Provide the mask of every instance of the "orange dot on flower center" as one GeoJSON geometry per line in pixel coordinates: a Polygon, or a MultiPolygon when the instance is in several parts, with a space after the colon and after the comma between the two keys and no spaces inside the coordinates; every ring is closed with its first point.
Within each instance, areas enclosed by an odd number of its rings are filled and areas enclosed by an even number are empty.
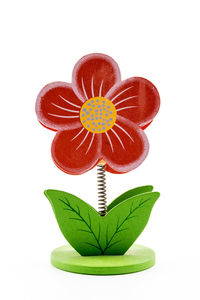
{"type": "Polygon", "coordinates": [[[95,133],[102,133],[107,131],[113,127],[116,121],[117,114],[115,106],[111,101],[104,97],[95,97],[86,101],[82,106],[80,112],[80,119],[83,126],[89,131],[95,133]]]}

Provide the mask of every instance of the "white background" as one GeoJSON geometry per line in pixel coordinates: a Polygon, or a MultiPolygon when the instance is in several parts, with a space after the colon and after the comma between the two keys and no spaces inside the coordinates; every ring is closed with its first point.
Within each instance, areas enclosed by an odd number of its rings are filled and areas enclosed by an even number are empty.
{"type": "Polygon", "coordinates": [[[82,0],[32,1],[1,1],[0,14],[1,41],[0,69],[1,77],[0,92],[1,152],[0,159],[1,181],[0,218],[1,238],[0,243],[1,299],[39,300],[46,299],[123,299],[199,299],[200,237],[199,157],[200,71],[200,53],[199,34],[200,28],[199,1],[170,0],[166,1],[103,0],[99,1],[82,0]],[[96,169],[80,176],[71,176],[63,173],[56,167],[51,159],[50,146],[55,133],[42,127],[37,121],[34,111],[34,105],[37,94],[46,83],[59,80],[70,82],[72,69],[77,60],[84,55],[93,52],[101,52],[112,56],[119,64],[123,79],[133,76],[146,77],[156,85],[160,93],[162,102],[161,109],[155,120],[146,131],[150,144],[150,152],[144,163],[137,169],[125,175],[117,175],[107,174],[108,196],[109,202],[121,193],[131,188],[152,183],[162,196],[154,207],[149,223],[137,242],[153,248],[157,255],[157,263],[154,268],[135,274],[105,277],[81,275],[60,271],[51,266],[49,260],[51,250],[66,243],[58,227],[49,203],[43,194],[44,189],[53,188],[72,192],[97,208],[96,191],[96,169]]]}

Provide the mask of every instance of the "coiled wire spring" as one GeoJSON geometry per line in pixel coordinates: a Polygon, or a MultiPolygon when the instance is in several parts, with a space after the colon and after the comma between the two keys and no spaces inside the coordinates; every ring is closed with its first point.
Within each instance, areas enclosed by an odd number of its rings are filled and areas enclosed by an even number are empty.
{"type": "Polygon", "coordinates": [[[97,167],[97,175],[98,193],[98,208],[100,216],[105,216],[107,212],[107,205],[106,198],[107,200],[106,189],[106,182],[105,165],[102,164],[98,164],[97,167]]]}

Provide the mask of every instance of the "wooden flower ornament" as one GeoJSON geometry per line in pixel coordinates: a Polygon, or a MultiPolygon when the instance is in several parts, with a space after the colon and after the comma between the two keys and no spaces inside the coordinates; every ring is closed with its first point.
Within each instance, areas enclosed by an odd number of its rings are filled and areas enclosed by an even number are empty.
{"type": "Polygon", "coordinates": [[[152,266],[155,262],[155,256],[152,250],[142,246],[132,245],[144,229],[148,221],[152,209],[160,194],[154,191],[151,185],[134,188],[120,195],[107,206],[105,170],[114,173],[125,173],[132,170],[141,164],[147,155],[149,146],[144,130],[152,121],[159,109],[160,101],[158,92],[154,85],[144,78],[134,77],[121,81],[120,71],[118,65],[111,57],[101,54],[90,54],[79,60],[74,68],[72,76],[72,83],[54,82],[45,86],[38,95],[36,103],[36,111],[38,119],[42,125],[57,132],[52,143],[52,156],[55,163],[61,170],[69,174],[82,174],[97,165],[98,198],[99,202],[98,212],[86,202],[76,196],[63,191],[49,189],[44,192],[51,204],[60,229],[70,245],[56,249],[52,252],[51,259],[52,264],[60,269],[74,272],[90,274],[117,274],[128,273],[143,270],[152,266]],[[109,263],[107,255],[115,256],[109,263]],[[131,250],[126,258],[126,253],[131,246],[131,250]],[[96,256],[94,260],[88,257],[96,256]],[[82,256],[87,256],[86,261],[82,256]],[[105,261],[101,258],[105,255],[105,261]]]}
{"type": "Polygon", "coordinates": [[[42,89],[37,98],[36,107],[37,116],[40,123],[49,129],[57,131],[56,135],[52,143],[52,156],[55,163],[61,170],[69,174],[81,174],[89,170],[95,166],[103,159],[106,163],[105,169],[110,172],[115,173],[124,173],[132,170],[141,164],[147,155],[149,146],[144,130],[152,121],[159,109],[160,101],[158,91],[152,83],[144,78],[134,77],[121,81],[121,77],[119,68],[117,64],[111,57],[101,54],[90,54],[80,59],[75,66],[72,75],[72,83],[58,82],[54,82],[47,85],[42,89]]]}

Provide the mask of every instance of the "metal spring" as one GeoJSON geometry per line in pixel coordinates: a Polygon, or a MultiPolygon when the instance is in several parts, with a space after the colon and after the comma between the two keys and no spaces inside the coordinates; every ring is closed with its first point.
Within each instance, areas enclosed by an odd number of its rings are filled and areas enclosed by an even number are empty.
{"type": "Polygon", "coordinates": [[[107,200],[106,191],[106,178],[105,169],[105,165],[98,164],[97,167],[97,174],[98,192],[98,208],[100,216],[105,216],[107,212],[107,205],[106,198],[107,200]]]}

